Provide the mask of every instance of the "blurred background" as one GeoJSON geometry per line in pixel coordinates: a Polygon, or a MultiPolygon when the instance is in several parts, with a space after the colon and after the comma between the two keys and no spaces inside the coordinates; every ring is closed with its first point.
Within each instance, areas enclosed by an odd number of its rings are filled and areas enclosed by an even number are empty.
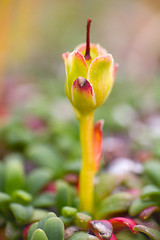
{"type": "Polygon", "coordinates": [[[65,75],[64,64],[61,56],[63,52],[72,51],[79,44],[85,41],[86,24],[87,18],[92,18],[91,35],[91,42],[98,43],[105,48],[112,54],[119,66],[113,91],[106,103],[95,112],[96,119],[104,118],[106,122],[104,126],[106,132],[112,133],[130,128],[130,135],[144,146],[150,147],[150,139],[160,138],[160,117],[159,113],[160,89],[160,0],[114,0],[110,1],[106,0],[35,0],[31,1],[25,0],[0,0],[0,84],[1,112],[10,111],[15,116],[25,115],[29,113],[34,115],[45,116],[52,118],[59,122],[75,121],[75,125],[77,124],[72,109],[68,100],[65,96],[64,87],[65,75]],[[141,136],[137,137],[140,132],[141,136]]]}

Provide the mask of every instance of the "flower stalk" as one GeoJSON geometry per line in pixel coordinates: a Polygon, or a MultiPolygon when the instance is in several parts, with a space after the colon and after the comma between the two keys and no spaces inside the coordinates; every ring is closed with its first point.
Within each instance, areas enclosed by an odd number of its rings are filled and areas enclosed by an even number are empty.
{"type": "Polygon", "coordinates": [[[82,165],[80,175],[80,194],[79,192],[80,200],[80,208],[81,210],[85,210],[91,213],[93,213],[93,204],[94,184],[93,184],[95,172],[95,167],[94,154],[93,150],[94,150],[93,142],[93,138],[94,118],[94,114],[92,111],[91,113],[81,116],[80,121],[79,119],[80,125],[80,137],[82,152],[82,165]]]}

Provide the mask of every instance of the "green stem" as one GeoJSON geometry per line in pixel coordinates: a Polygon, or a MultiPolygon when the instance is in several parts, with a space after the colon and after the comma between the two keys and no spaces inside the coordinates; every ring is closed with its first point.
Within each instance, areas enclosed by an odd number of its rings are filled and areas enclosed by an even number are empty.
{"type": "Polygon", "coordinates": [[[95,171],[95,167],[94,154],[93,149],[94,151],[93,140],[94,116],[94,112],[89,113],[89,114],[81,116],[80,120],[80,138],[82,150],[82,166],[80,174],[80,210],[83,211],[87,211],[91,213],[93,213],[94,204],[93,200],[94,190],[94,183],[93,183],[95,171]]]}

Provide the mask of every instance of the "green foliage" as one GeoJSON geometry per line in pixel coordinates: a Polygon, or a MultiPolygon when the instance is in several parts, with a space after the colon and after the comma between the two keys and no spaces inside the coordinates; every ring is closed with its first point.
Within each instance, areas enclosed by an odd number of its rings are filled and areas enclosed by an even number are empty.
{"type": "Polygon", "coordinates": [[[64,226],[62,220],[55,215],[54,213],[50,212],[43,218],[38,222],[33,224],[30,228],[28,232],[28,240],[39,240],[37,239],[46,240],[64,240],[64,226]]]}
{"type": "Polygon", "coordinates": [[[131,216],[135,216],[140,213],[140,212],[146,208],[151,207],[149,206],[154,206],[155,204],[155,202],[153,201],[145,201],[141,199],[138,199],[138,198],[134,200],[131,205],[129,209],[129,213],[131,216]]]}
{"type": "Polygon", "coordinates": [[[151,161],[147,162],[144,166],[144,169],[145,173],[152,183],[160,187],[160,162],[158,161],[151,161]]]}
{"type": "Polygon", "coordinates": [[[113,194],[101,201],[96,212],[97,216],[95,216],[99,219],[108,218],[114,216],[114,215],[123,213],[128,211],[130,205],[134,198],[132,194],[125,192],[121,192],[113,194]]]}
{"type": "Polygon", "coordinates": [[[52,177],[52,172],[48,169],[38,169],[37,167],[37,169],[31,172],[28,176],[26,180],[26,182],[25,187],[28,192],[34,195],[43,188],[46,184],[52,180],[53,176],[52,177]]]}
{"type": "Polygon", "coordinates": [[[88,234],[85,232],[78,232],[74,234],[67,240],[98,240],[98,238],[92,235],[88,234]]]}
{"type": "Polygon", "coordinates": [[[6,193],[11,194],[16,190],[19,189],[23,189],[24,187],[25,177],[23,163],[21,157],[22,156],[16,155],[11,155],[7,157],[5,161],[5,187],[4,185],[5,191],[6,193]]]}
{"type": "Polygon", "coordinates": [[[5,234],[8,240],[16,240],[20,238],[17,238],[21,232],[24,225],[40,220],[48,211],[41,208],[54,206],[55,202],[54,199],[55,197],[53,192],[43,192],[43,188],[51,181],[53,177],[52,172],[48,169],[39,168],[41,169],[32,170],[28,175],[25,174],[24,165],[24,161],[20,155],[15,154],[11,154],[0,163],[0,170],[4,174],[0,175],[1,181],[0,188],[0,215],[3,221],[6,225],[5,234]],[[11,234],[9,233],[15,230],[15,234],[11,234]],[[46,199],[48,201],[46,204],[46,199]]]}
{"type": "Polygon", "coordinates": [[[150,240],[159,240],[160,238],[160,232],[154,229],[147,227],[143,225],[136,225],[135,227],[134,225],[134,230],[137,231],[141,232],[145,234],[149,237],[150,240]]]}
{"type": "Polygon", "coordinates": [[[59,213],[60,213],[63,206],[77,207],[77,203],[76,202],[77,196],[74,188],[65,182],[66,181],[59,180],[58,182],[57,180],[56,189],[57,189],[56,194],[56,207],[59,213]]]}
{"type": "Polygon", "coordinates": [[[136,240],[134,239],[139,240],[148,240],[147,236],[144,235],[140,233],[136,234],[136,235],[132,233],[128,230],[124,230],[126,231],[122,231],[117,234],[116,235],[117,240],[136,240]]]}

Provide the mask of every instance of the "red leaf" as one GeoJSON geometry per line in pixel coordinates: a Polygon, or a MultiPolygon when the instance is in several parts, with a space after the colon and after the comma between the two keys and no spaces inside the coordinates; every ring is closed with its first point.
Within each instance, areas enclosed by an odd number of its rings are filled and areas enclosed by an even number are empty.
{"type": "Polygon", "coordinates": [[[112,235],[110,239],[111,240],[117,240],[116,236],[113,234],[112,235]]]}
{"type": "Polygon", "coordinates": [[[152,207],[149,207],[145,209],[140,213],[139,217],[143,220],[147,219],[148,218],[155,212],[159,211],[160,210],[159,207],[155,206],[150,206],[152,207]]]}
{"type": "Polygon", "coordinates": [[[112,225],[113,226],[113,230],[116,232],[117,232],[127,227],[132,231],[130,232],[136,233],[137,233],[137,232],[133,230],[133,228],[136,224],[132,219],[121,217],[114,217],[116,218],[112,218],[108,220],[112,225]]]}
{"type": "Polygon", "coordinates": [[[102,147],[103,139],[102,130],[104,122],[104,120],[100,120],[95,124],[94,129],[94,151],[95,163],[95,167],[96,173],[99,169],[100,162],[102,155],[102,147]]]}

